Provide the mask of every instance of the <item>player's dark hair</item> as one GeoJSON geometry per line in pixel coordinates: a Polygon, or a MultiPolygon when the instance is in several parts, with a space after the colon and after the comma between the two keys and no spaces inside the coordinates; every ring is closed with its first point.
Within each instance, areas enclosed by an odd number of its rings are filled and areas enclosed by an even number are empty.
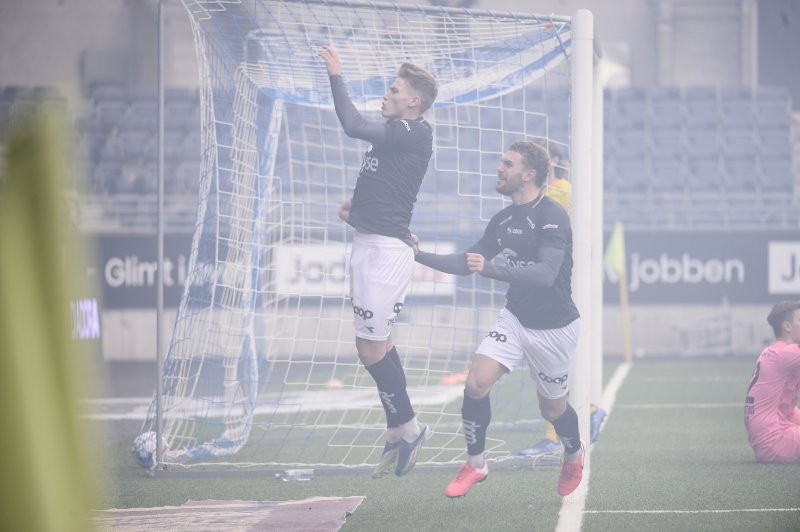
{"type": "Polygon", "coordinates": [[[412,63],[404,63],[398,68],[397,77],[404,79],[410,86],[414,90],[420,95],[420,101],[419,112],[421,114],[428,110],[435,100],[438,94],[438,86],[434,77],[428,72],[422,68],[412,63]]]}
{"type": "Polygon", "coordinates": [[[533,142],[525,141],[516,141],[507,149],[519,153],[522,157],[523,166],[527,169],[534,169],[536,173],[535,180],[537,186],[540,187],[544,186],[548,176],[550,162],[550,158],[545,148],[533,142]]]}
{"type": "Polygon", "coordinates": [[[795,311],[800,309],[800,301],[782,301],[773,306],[770,313],[767,318],[768,322],[773,329],[776,338],[780,337],[783,333],[783,323],[791,320],[795,311]]]}

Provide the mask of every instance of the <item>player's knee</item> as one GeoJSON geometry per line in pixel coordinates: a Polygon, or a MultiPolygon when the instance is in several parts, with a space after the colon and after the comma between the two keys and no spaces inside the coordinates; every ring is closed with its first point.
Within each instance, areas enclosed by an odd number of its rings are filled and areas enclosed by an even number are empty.
{"type": "Polygon", "coordinates": [[[491,390],[492,383],[486,379],[481,379],[480,377],[470,374],[465,383],[465,392],[468,397],[475,399],[480,399],[487,395],[491,390]]]}

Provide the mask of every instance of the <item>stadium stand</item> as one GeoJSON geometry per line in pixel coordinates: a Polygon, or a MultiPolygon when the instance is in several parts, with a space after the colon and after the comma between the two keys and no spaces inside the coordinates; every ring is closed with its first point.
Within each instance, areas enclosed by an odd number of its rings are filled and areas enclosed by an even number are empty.
{"type": "MultiPolygon", "coordinates": [[[[630,229],[666,228],[675,229],[800,228],[800,213],[791,101],[787,91],[779,87],[737,87],[629,88],[605,91],[604,157],[606,226],[622,220],[630,229]]],[[[77,163],[87,176],[81,218],[91,228],[127,230],[136,224],[153,227],[157,178],[157,99],[154,90],[98,84],[91,89],[87,116],[75,118],[77,163]]],[[[458,146],[460,150],[440,150],[430,175],[431,186],[453,187],[453,171],[492,174],[502,140],[490,131],[503,121],[535,135],[548,131],[552,141],[567,142],[567,93],[549,94],[535,88],[503,96],[503,105],[513,107],[513,98],[535,101],[549,115],[547,121],[532,117],[523,125],[522,115],[490,103],[478,113],[465,113],[457,131],[438,131],[439,146],[458,146]]],[[[169,87],[165,93],[165,182],[168,216],[175,228],[190,230],[194,223],[200,156],[200,115],[198,91],[169,87]]],[[[21,117],[48,106],[71,120],[66,99],[51,87],[0,87],[0,151],[9,125],[21,117]]],[[[481,180],[476,178],[471,185],[479,188],[481,180]]]]}

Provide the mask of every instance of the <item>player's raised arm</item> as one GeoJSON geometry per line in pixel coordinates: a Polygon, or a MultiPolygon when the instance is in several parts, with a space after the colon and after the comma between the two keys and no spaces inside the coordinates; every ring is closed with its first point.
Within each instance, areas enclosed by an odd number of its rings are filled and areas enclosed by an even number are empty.
{"type": "Polygon", "coordinates": [[[352,138],[357,138],[375,143],[384,142],[386,135],[384,123],[371,122],[365,119],[359,112],[353,104],[342,76],[341,60],[335,48],[331,45],[325,45],[319,55],[325,62],[329,77],[334,104],[335,111],[346,135],[352,138]]]}

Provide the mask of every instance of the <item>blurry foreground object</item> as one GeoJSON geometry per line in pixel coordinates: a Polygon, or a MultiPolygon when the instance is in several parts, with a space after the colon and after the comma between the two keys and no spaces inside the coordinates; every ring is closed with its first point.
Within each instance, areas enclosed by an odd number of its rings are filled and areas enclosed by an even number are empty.
{"type": "Polygon", "coordinates": [[[68,177],[69,164],[65,149],[63,125],[44,111],[16,121],[7,137],[5,175],[0,182],[0,406],[5,434],[0,443],[0,529],[18,531],[90,531],[90,509],[93,504],[93,478],[87,445],[93,444],[84,422],[79,422],[77,396],[90,396],[93,379],[88,379],[87,360],[77,343],[70,340],[71,325],[70,298],[82,282],[75,263],[84,251],[69,223],[62,189],[68,177]]]}

